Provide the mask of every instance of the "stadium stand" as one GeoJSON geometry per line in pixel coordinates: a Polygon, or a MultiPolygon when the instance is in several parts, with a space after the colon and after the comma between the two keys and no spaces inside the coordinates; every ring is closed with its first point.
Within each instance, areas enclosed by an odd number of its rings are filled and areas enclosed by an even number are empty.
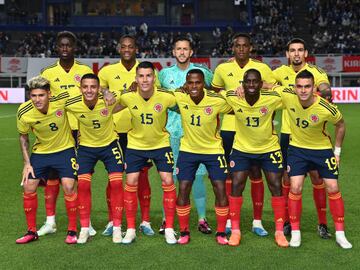
{"type": "MultiPolygon", "coordinates": [[[[144,1],[137,0],[107,1],[35,1],[11,0],[0,6],[0,30],[6,30],[0,34],[0,54],[4,56],[20,56],[49,57],[55,55],[54,48],[55,35],[58,30],[66,28],[77,33],[79,40],[78,57],[113,57],[117,56],[116,45],[120,34],[131,34],[137,37],[140,49],[138,56],[143,58],[166,57],[171,56],[171,41],[179,34],[186,35],[194,42],[194,56],[206,56],[219,57],[231,55],[231,37],[234,32],[243,31],[250,33],[254,44],[254,52],[259,55],[268,56],[282,56],[286,44],[290,37],[300,36],[307,40],[311,54],[327,54],[332,53],[355,54],[360,52],[359,44],[360,38],[360,17],[358,12],[360,5],[359,1],[315,0],[308,0],[306,5],[293,1],[258,0],[246,1],[239,1],[239,9],[233,4],[233,14],[228,13],[228,20],[218,13],[219,3],[215,1],[193,0],[186,4],[180,4],[175,1],[164,0],[144,1]],[[101,22],[102,26],[96,25],[101,22]]],[[[229,7],[224,4],[224,10],[229,11],[229,7]]]]}

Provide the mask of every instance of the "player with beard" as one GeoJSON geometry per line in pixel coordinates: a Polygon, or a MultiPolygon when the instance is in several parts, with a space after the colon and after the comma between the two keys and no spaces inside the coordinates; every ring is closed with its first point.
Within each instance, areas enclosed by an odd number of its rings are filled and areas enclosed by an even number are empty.
{"type": "MultiPolygon", "coordinates": [[[[191,42],[187,37],[178,37],[173,44],[173,49],[172,53],[176,60],[176,64],[162,69],[159,74],[159,78],[162,88],[169,90],[173,90],[182,87],[186,82],[186,76],[189,70],[195,69],[199,69],[203,72],[206,88],[210,87],[213,76],[212,72],[206,67],[202,65],[190,62],[190,59],[193,53],[191,42]]],[[[198,230],[205,234],[210,234],[212,231],[206,219],[206,187],[203,178],[206,173],[206,169],[204,165],[200,164],[192,187],[194,200],[198,215],[198,230]]],[[[166,128],[170,133],[170,137],[171,147],[173,151],[175,164],[179,154],[180,140],[183,135],[183,131],[181,123],[181,115],[173,111],[169,111],[166,128]]],[[[164,220],[159,232],[162,233],[165,227],[164,220]]],[[[173,175],[176,180],[176,172],[174,171],[173,175]]]]}
{"type": "MultiPolygon", "coordinates": [[[[331,101],[331,92],[329,80],[325,71],[314,65],[307,63],[306,60],[308,53],[304,40],[298,38],[294,38],[287,43],[286,56],[291,64],[287,65],[283,65],[273,71],[273,73],[278,83],[286,87],[293,87],[295,84],[295,76],[305,69],[313,74],[316,91],[321,94],[321,96],[331,101]]],[[[330,234],[327,226],[326,207],[326,193],[324,181],[319,176],[318,172],[312,169],[309,173],[313,187],[313,197],[317,211],[318,217],[318,232],[321,238],[326,239],[330,238],[331,234],[330,234]]],[[[280,143],[284,159],[284,166],[286,166],[287,158],[287,152],[289,144],[290,130],[289,116],[287,111],[283,110],[282,116],[281,135],[280,143]]],[[[283,181],[283,194],[287,197],[290,190],[290,180],[286,172],[284,172],[283,181]]],[[[284,230],[285,235],[290,235],[291,229],[288,212],[286,211],[284,230]]]]}

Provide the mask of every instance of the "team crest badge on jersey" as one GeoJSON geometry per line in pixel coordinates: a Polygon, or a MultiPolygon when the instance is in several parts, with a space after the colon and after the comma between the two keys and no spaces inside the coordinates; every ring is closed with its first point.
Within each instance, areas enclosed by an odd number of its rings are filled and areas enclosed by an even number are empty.
{"type": "Polygon", "coordinates": [[[206,107],[204,110],[204,112],[206,115],[210,115],[214,112],[213,111],[212,107],[208,106],[210,107],[206,107]]]}
{"type": "Polygon", "coordinates": [[[235,166],[235,162],[232,160],[231,159],[229,166],[232,168],[236,167],[235,166]]]}
{"type": "Polygon", "coordinates": [[[60,117],[59,118],[63,116],[64,115],[64,111],[62,110],[57,110],[55,113],[56,117],[60,117]]]}
{"type": "Polygon", "coordinates": [[[81,76],[78,74],[77,73],[74,77],[74,79],[76,82],[80,82],[81,80],[81,76]]]}
{"type": "Polygon", "coordinates": [[[260,109],[260,114],[262,115],[266,115],[268,112],[269,111],[267,107],[265,106],[261,108],[260,109]]]}
{"type": "Polygon", "coordinates": [[[159,103],[157,103],[156,105],[155,103],[154,110],[157,112],[161,112],[163,108],[163,105],[159,103]]]}
{"type": "Polygon", "coordinates": [[[105,108],[100,111],[100,115],[104,117],[108,116],[109,112],[107,108],[105,108]]]}
{"type": "Polygon", "coordinates": [[[319,120],[319,116],[314,114],[313,113],[310,117],[310,119],[313,123],[317,123],[319,120]]]}

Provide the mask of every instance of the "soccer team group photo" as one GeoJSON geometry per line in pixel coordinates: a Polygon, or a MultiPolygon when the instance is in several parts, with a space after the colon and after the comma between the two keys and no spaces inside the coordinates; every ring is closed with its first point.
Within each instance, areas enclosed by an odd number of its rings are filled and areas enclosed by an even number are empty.
{"type": "Polygon", "coordinates": [[[310,0],[303,1],[241,0],[220,1],[212,0],[118,0],[70,0],[0,0],[0,113],[1,181],[0,196],[3,202],[0,213],[2,242],[0,268],[9,269],[37,268],[42,269],[84,268],[185,269],[222,268],[269,269],[354,269],[360,262],[358,255],[358,189],[360,145],[359,141],[360,83],[360,1],[310,0]]]}

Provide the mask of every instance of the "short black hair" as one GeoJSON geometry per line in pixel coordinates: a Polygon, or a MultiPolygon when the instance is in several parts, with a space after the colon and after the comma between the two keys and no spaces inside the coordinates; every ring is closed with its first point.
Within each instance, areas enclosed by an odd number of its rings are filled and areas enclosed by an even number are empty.
{"type": "Polygon", "coordinates": [[[73,42],[75,45],[77,41],[76,35],[73,33],[69,31],[62,31],[58,33],[56,39],[56,43],[58,44],[62,38],[67,38],[73,42]]]}
{"type": "Polygon", "coordinates": [[[129,39],[133,40],[133,41],[135,45],[136,48],[137,46],[137,41],[135,36],[127,34],[123,35],[122,35],[119,40],[119,44],[120,43],[125,39],[129,39]]]}
{"type": "Polygon", "coordinates": [[[90,73],[86,73],[88,74],[84,74],[81,78],[80,84],[83,80],[88,79],[93,79],[97,81],[100,86],[100,81],[98,76],[96,74],[90,73]]]}
{"type": "Polygon", "coordinates": [[[204,72],[202,70],[198,69],[192,69],[188,71],[186,75],[186,79],[189,75],[194,74],[198,74],[204,79],[205,79],[204,72]]]}
{"type": "Polygon", "coordinates": [[[258,77],[259,75],[259,79],[262,80],[261,74],[259,70],[255,69],[251,69],[247,70],[244,74],[243,78],[244,80],[246,76],[250,73],[255,73],[258,77]]]}
{"type": "Polygon", "coordinates": [[[232,45],[234,45],[236,39],[240,37],[248,39],[249,43],[252,44],[251,40],[251,36],[249,34],[245,33],[235,33],[232,38],[232,45]]]}
{"type": "Polygon", "coordinates": [[[306,43],[303,39],[299,38],[294,38],[290,40],[287,44],[287,50],[288,52],[291,44],[299,43],[303,45],[305,50],[307,50],[306,43]]]}
{"type": "Polygon", "coordinates": [[[175,48],[177,42],[182,41],[187,41],[189,43],[191,50],[192,48],[192,44],[191,40],[187,37],[183,35],[179,35],[181,36],[178,36],[174,39],[173,44],[173,48],[175,48]]]}
{"type": "Polygon", "coordinates": [[[312,73],[307,70],[304,70],[300,72],[296,75],[296,80],[299,79],[312,79],[313,83],[314,81],[314,77],[312,73]]]}
{"type": "Polygon", "coordinates": [[[150,68],[154,71],[155,71],[155,67],[154,67],[153,63],[152,63],[148,61],[142,61],[144,62],[140,62],[138,66],[136,67],[136,71],[137,71],[141,68],[150,68]]]}

